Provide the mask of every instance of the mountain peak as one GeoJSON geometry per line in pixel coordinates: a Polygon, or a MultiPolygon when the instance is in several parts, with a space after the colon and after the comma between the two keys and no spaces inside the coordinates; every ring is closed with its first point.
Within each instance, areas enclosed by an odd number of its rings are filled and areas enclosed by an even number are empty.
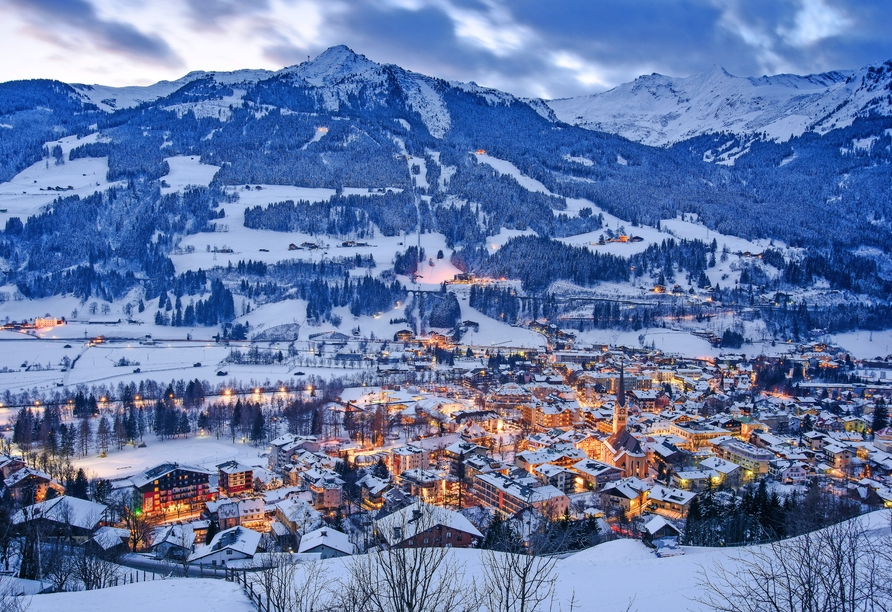
{"type": "Polygon", "coordinates": [[[311,61],[286,69],[316,86],[332,84],[352,75],[359,74],[379,66],[363,55],[355,53],[352,49],[344,45],[337,45],[327,49],[311,61]]]}
{"type": "Polygon", "coordinates": [[[705,81],[731,79],[738,78],[728,72],[721,66],[717,64],[713,64],[710,69],[698,76],[705,81]]]}

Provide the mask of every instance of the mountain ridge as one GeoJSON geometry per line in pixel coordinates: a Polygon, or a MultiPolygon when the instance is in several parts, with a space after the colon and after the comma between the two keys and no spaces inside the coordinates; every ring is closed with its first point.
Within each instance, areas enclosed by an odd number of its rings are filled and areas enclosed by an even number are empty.
{"type": "Polygon", "coordinates": [[[409,91],[414,91],[415,106],[427,113],[429,125],[440,139],[451,122],[437,92],[437,82],[485,97],[489,102],[524,103],[550,122],[563,122],[587,129],[615,134],[651,146],[667,146],[705,134],[718,133],[763,137],[780,143],[808,132],[824,133],[872,113],[892,115],[892,97],[883,92],[892,91],[892,61],[879,62],[854,70],[836,70],[806,75],[785,73],[741,78],[716,65],[704,72],[686,77],[672,77],[652,72],[601,93],[549,100],[517,97],[510,93],[480,86],[473,82],[448,81],[404,69],[394,64],[380,64],[342,44],[327,49],[313,59],[277,70],[193,71],[176,80],[144,86],[111,87],[102,85],[70,84],[85,101],[108,113],[156,101],[197,80],[208,79],[222,86],[249,85],[270,79],[288,77],[302,80],[309,85],[330,90],[326,103],[333,109],[339,105],[339,87],[385,81],[388,71],[409,91]]]}
{"type": "Polygon", "coordinates": [[[560,120],[587,129],[614,133],[650,146],[666,146],[705,134],[725,132],[741,135],[762,135],[779,143],[808,132],[825,133],[832,129],[850,125],[855,118],[867,116],[873,112],[885,115],[892,115],[892,99],[886,91],[892,91],[892,61],[884,61],[851,71],[841,70],[803,76],[788,74],[757,77],[736,77],[717,65],[703,73],[678,78],[656,74],[646,75],[602,93],[544,101],[560,120]]]}

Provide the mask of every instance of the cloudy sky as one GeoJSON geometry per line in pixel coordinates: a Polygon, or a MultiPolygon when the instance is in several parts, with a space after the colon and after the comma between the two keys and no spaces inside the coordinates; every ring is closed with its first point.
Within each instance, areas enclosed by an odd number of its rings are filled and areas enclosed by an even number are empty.
{"type": "Polygon", "coordinates": [[[600,91],[650,72],[681,76],[699,73],[718,63],[734,75],[747,76],[792,72],[803,74],[841,68],[855,68],[892,57],[892,0],[0,0],[0,81],[29,78],[53,78],[69,82],[139,85],[178,78],[191,70],[276,69],[314,57],[329,46],[344,44],[378,62],[389,63],[445,79],[469,81],[527,96],[560,97],[600,91]]]}

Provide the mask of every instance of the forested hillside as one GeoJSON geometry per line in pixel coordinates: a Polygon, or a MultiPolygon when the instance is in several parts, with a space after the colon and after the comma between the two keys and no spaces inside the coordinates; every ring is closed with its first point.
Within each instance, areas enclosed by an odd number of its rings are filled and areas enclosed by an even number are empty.
{"type": "MultiPolygon", "coordinates": [[[[737,294],[792,291],[823,283],[831,289],[886,302],[892,281],[892,182],[892,118],[872,113],[824,133],[809,131],[781,143],[759,134],[712,133],[660,148],[558,122],[553,116],[511,95],[474,86],[450,83],[374,62],[338,46],[312,61],[271,74],[247,73],[243,79],[199,75],[168,96],[120,110],[99,110],[81,91],[50,80],[0,84],[0,180],[8,181],[36,162],[50,166],[108,160],[105,181],[92,195],[61,195],[43,207],[4,210],[0,252],[4,283],[33,298],[62,294],[115,300],[140,287],[146,301],[167,293],[209,295],[215,279],[249,300],[261,295],[273,300],[297,295],[312,302],[310,316],[325,319],[334,304],[349,304],[357,313],[385,310],[403,294],[392,284],[392,262],[343,259],[337,266],[358,266],[383,284],[357,283],[309,268],[225,269],[205,270],[206,282],[186,292],[171,257],[185,236],[217,231],[238,211],[238,223],[251,230],[329,237],[341,241],[442,233],[460,271],[519,280],[525,293],[542,294],[556,279],[591,288],[603,282],[672,285],[737,294]],[[720,236],[778,241],[779,249],[752,262],[743,259],[719,279],[718,269],[729,255],[719,244],[669,236],[660,225],[679,217],[694,218],[720,236]],[[171,160],[185,155],[215,171],[209,184],[173,189],[171,160]],[[248,203],[250,185],[332,190],[326,197],[248,203]],[[647,228],[647,247],[624,255],[589,246],[633,236],[647,228]],[[527,235],[492,247],[489,238],[508,230],[527,235]],[[69,149],[46,145],[66,136],[78,136],[69,149]]],[[[202,321],[224,322],[230,316],[226,308],[202,321]]]]}

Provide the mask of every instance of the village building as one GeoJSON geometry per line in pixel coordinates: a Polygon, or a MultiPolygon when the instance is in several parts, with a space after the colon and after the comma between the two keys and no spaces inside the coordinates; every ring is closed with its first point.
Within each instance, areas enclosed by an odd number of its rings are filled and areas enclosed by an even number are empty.
{"type": "Polygon", "coordinates": [[[174,524],[156,528],[153,532],[151,540],[151,550],[154,556],[159,559],[186,560],[192,553],[196,538],[194,531],[189,525],[179,524],[174,524]]]}
{"type": "Polygon", "coordinates": [[[64,493],[64,489],[52,480],[50,476],[44,472],[35,468],[23,467],[11,473],[4,481],[4,485],[10,496],[17,504],[36,503],[42,502],[47,496],[49,489],[55,489],[58,494],[64,493]]]}
{"type": "Polygon", "coordinates": [[[641,532],[643,544],[656,549],[656,541],[664,538],[671,537],[677,538],[681,536],[681,531],[671,523],[664,516],[656,515],[644,525],[641,532]]]}
{"type": "Polygon", "coordinates": [[[224,566],[233,561],[253,558],[257,552],[262,534],[244,527],[239,526],[222,531],[215,535],[211,542],[205,546],[199,547],[189,556],[189,563],[216,566],[224,566]]]}
{"type": "Polygon", "coordinates": [[[301,537],[298,550],[298,554],[317,554],[323,559],[347,556],[354,554],[355,547],[346,534],[330,527],[324,527],[305,534],[301,537]]]}
{"type": "Polygon", "coordinates": [[[131,482],[140,495],[142,504],[141,511],[148,515],[158,515],[166,513],[181,512],[188,513],[201,510],[214,496],[210,489],[209,479],[213,472],[198,467],[182,466],[177,463],[170,462],[161,464],[145,471],[132,478],[131,482]]]}
{"type": "Polygon", "coordinates": [[[390,548],[409,547],[437,547],[470,548],[484,535],[464,516],[458,512],[417,502],[375,521],[374,528],[375,533],[385,546],[390,548]]]}
{"type": "Polygon", "coordinates": [[[253,468],[248,466],[244,466],[235,461],[229,461],[216,466],[218,471],[218,490],[221,495],[230,497],[244,493],[253,492],[254,486],[254,481],[253,468]]]}
{"type": "Polygon", "coordinates": [[[42,527],[43,533],[76,537],[82,541],[90,537],[99,526],[107,520],[107,505],[69,496],[61,496],[24,507],[12,516],[12,525],[20,528],[27,524],[37,524],[42,527]]]}
{"type": "Polygon", "coordinates": [[[569,498],[564,492],[551,485],[541,485],[534,477],[518,478],[495,472],[476,475],[473,482],[474,495],[482,505],[498,510],[505,516],[512,515],[527,507],[534,507],[545,516],[558,517],[569,507],[569,498]]]}

